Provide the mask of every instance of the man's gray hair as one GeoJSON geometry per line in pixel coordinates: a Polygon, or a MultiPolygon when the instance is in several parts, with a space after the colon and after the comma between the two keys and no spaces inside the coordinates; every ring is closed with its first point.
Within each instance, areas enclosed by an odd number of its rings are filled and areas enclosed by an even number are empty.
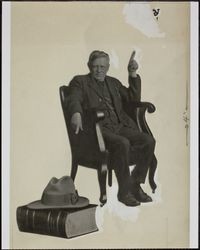
{"type": "Polygon", "coordinates": [[[110,59],[109,60],[109,55],[103,51],[100,51],[96,50],[92,52],[89,57],[88,66],[90,66],[95,59],[99,58],[104,57],[108,59],[108,63],[110,59]]]}

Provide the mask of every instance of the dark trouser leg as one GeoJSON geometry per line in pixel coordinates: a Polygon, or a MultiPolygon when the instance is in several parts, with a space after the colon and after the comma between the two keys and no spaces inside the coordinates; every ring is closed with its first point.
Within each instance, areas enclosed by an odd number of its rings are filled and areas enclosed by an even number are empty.
{"type": "Polygon", "coordinates": [[[140,202],[151,202],[152,198],[145,193],[142,189],[140,185],[142,183],[144,183],[146,178],[147,172],[151,163],[153,158],[155,145],[155,141],[152,136],[127,128],[122,128],[119,133],[129,139],[131,145],[130,154],[130,162],[136,164],[136,166],[132,172],[131,175],[132,179],[132,183],[130,185],[130,189],[131,193],[133,193],[136,199],[140,202]]]}
{"type": "Polygon", "coordinates": [[[132,180],[135,182],[140,183],[144,183],[146,178],[147,173],[154,153],[155,146],[155,142],[154,138],[150,135],[131,129],[131,128],[124,127],[120,130],[119,135],[123,136],[129,139],[131,145],[130,154],[130,159],[129,159],[131,163],[135,163],[136,165],[131,175],[132,175],[132,180]]]}
{"type": "Polygon", "coordinates": [[[131,179],[129,169],[129,157],[130,151],[129,153],[130,147],[130,143],[128,139],[122,136],[113,133],[109,131],[103,131],[103,136],[105,141],[106,147],[108,150],[110,154],[110,163],[114,168],[114,169],[118,183],[119,188],[118,193],[118,195],[124,195],[128,193],[131,181],[131,179]]]}

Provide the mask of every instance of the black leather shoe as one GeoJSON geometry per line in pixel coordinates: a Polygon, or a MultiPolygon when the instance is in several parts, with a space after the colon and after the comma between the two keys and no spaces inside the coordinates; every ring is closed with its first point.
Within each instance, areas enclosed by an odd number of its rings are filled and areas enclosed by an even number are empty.
{"type": "Polygon", "coordinates": [[[140,186],[140,184],[133,192],[136,199],[140,202],[146,203],[147,202],[152,202],[152,198],[144,192],[140,186]]]}
{"type": "Polygon", "coordinates": [[[118,194],[118,200],[127,206],[136,206],[140,205],[140,202],[135,198],[133,194],[129,193],[125,194],[127,195],[119,196],[118,194]]]}

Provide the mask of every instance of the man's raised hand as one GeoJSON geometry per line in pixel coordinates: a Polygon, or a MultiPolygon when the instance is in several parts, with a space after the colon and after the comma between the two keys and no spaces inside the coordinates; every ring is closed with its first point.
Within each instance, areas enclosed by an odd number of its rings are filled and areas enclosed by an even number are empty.
{"type": "Polygon", "coordinates": [[[137,76],[136,71],[138,68],[138,64],[134,58],[135,58],[136,51],[134,50],[131,55],[128,65],[128,71],[130,76],[135,77],[137,76]]]}

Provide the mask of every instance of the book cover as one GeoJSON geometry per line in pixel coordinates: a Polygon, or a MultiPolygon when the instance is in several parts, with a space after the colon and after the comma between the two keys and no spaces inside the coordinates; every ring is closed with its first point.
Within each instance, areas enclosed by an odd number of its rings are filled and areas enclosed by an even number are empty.
{"type": "Polygon", "coordinates": [[[88,207],[73,209],[30,209],[26,206],[19,206],[16,211],[17,221],[18,227],[20,231],[25,232],[48,235],[65,238],[70,238],[94,232],[98,230],[95,219],[95,214],[97,205],[91,204],[87,206],[88,207]]]}

